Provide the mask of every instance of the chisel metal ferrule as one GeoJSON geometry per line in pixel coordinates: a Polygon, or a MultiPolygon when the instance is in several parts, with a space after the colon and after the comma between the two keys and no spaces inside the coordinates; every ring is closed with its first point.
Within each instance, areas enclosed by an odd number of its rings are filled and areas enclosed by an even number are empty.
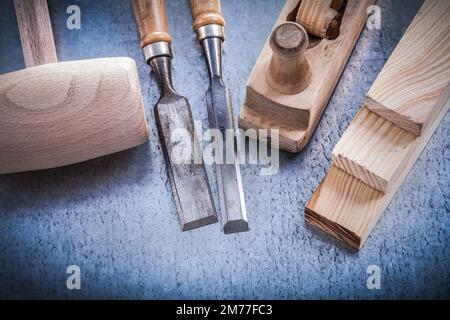
{"type": "Polygon", "coordinates": [[[169,42],[162,41],[160,42],[155,42],[144,47],[143,49],[146,62],[149,63],[150,60],[156,57],[165,56],[172,58],[172,55],[171,46],[169,42]]]}
{"type": "Polygon", "coordinates": [[[218,80],[223,87],[224,85],[222,79],[222,57],[221,53],[222,49],[222,40],[217,37],[210,37],[202,40],[201,44],[204,50],[211,82],[210,86],[214,82],[218,80]]]}
{"type": "Polygon", "coordinates": [[[224,28],[222,25],[216,24],[209,24],[198,28],[196,32],[199,40],[199,42],[207,38],[213,38],[211,37],[219,38],[223,41],[225,40],[224,35],[224,28]]]}

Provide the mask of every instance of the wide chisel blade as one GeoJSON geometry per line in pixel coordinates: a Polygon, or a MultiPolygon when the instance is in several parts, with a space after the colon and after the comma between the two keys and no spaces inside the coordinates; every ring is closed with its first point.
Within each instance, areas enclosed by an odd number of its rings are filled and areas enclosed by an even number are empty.
{"type": "Polygon", "coordinates": [[[212,201],[211,193],[205,168],[202,164],[197,164],[191,163],[187,164],[179,163],[182,155],[176,153],[183,151],[182,148],[174,149],[182,143],[188,142],[192,147],[199,145],[193,141],[197,139],[194,133],[193,120],[188,102],[184,97],[173,94],[163,96],[155,107],[155,113],[156,121],[162,144],[172,189],[178,212],[180,221],[183,231],[188,230],[208,224],[217,222],[217,218],[212,201]]]}
{"type": "Polygon", "coordinates": [[[170,45],[171,37],[167,31],[164,0],[131,0],[133,11],[139,31],[146,62],[150,65],[158,80],[161,90],[161,97],[155,108],[156,122],[167,166],[167,170],[181,225],[183,231],[213,223],[218,221],[213,202],[208,179],[203,161],[196,161],[200,154],[200,148],[195,133],[193,120],[188,100],[178,94],[172,86],[171,64],[172,54],[170,45]]]}

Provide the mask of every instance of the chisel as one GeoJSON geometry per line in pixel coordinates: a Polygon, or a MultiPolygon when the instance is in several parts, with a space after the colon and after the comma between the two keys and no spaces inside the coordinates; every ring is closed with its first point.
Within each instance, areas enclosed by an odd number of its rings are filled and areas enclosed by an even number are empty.
{"type": "Polygon", "coordinates": [[[197,154],[199,154],[199,145],[195,133],[192,115],[188,101],[177,93],[172,85],[171,64],[172,55],[171,48],[171,37],[168,33],[165,12],[165,4],[163,0],[131,0],[133,10],[140,35],[141,45],[146,61],[151,67],[159,82],[162,96],[155,107],[155,118],[167,165],[168,173],[181,225],[183,231],[213,223],[218,221],[204,164],[187,163],[179,160],[182,156],[177,153],[180,143],[184,143],[186,138],[190,141],[197,154]],[[178,134],[184,132],[188,133],[188,137],[183,137],[178,134]]]}
{"type": "Polygon", "coordinates": [[[222,70],[222,43],[224,39],[224,19],[222,15],[219,0],[190,0],[190,6],[194,22],[193,27],[203,48],[207,63],[210,79],[210,85],[206,93],[206,99],[209,119],[211,128],[220,130],[224,139],[223,146],[233,146],[232,150],[224,150],[223,155],[224,164],[215,163],[223,230],[225,234],[249,231],[242,181],[239,164],[236,160],[235,140],[234,135],[228,135],[227,130],[234,130],[233,112],[229,92],[223,83],[222,70]],[[228,159],[231,163],[224,161],[228,159]],[[227,139],[234,139],[228,142],[227,139]]]}

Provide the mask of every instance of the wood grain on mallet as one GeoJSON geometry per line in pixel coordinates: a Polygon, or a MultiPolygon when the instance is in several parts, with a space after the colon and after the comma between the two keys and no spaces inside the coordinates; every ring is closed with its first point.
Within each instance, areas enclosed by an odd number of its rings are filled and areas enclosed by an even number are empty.
{"type": "Polygon", "coordinates": [[[91,159],[133,147],[148,141],[148,131],[135,61],[129,58],[106,58],[44,65],[25,69],[0,76],[0,174],[51,168],[67,165],[91,159]]]}
{"type": "Polygon", "coordinates": [[[369,109],[415,135],[420,136],[424,127],[439,110],[435,108],[437,101],[443,95],[450,96],[450,2],[446,0],[434,0],[426,1],[409,27],[369,91],[366,104],[369,109]]]}
{"type": "Polygon", "coordinates": [[[17,18],[24,57],[26,67],[31,67],[44,64],[57,62],[57,56],[54,41],[51,23],[49,16],[48,8],[46,0],[14,0],[15,9],[17,18]]]}

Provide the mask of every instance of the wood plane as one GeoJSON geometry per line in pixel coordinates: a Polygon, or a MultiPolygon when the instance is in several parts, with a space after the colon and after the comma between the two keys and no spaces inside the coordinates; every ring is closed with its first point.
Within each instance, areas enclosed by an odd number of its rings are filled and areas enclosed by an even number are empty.
{"type": "MultiPolygon", "coordinates": [[[[279,129],[279,149],[294,153],[299,152],[308,142],[328,102],[365,23],[367,15],[367,8],[375,2],[371,0],[349,0],[343,13],[339,36],[334,40],[325,38],[315,42],[315,46],[311,46],[313,37],[309,37],[310,44],[304,54],[310,65],[310,79],[306,79],[307,84],[306,88],[297,87],[302,91],[290,90],[288,83],[297,75],[289,74],[288,70],[278,70],[281,75],[273,77],[272,65],[277,57],[277,51],[275,54],[269,37],[254,67],[247,84],[245,101],[239,116],[239,127],[243,129],[268,129],[270,137],[271,130],[279,129]],[[279,80],[275,85],[270,82],[275,78],[279,80]],[[284,80],[282,79],[284,71],[287,73],[284,80]]],[[[296,21],[301,1],[297,0],[287,0],[274,26],[274,31],[279,25],[289,21],[296,21]]],[[[288,69],[289,63],[279,65],[288,69]]]]}

